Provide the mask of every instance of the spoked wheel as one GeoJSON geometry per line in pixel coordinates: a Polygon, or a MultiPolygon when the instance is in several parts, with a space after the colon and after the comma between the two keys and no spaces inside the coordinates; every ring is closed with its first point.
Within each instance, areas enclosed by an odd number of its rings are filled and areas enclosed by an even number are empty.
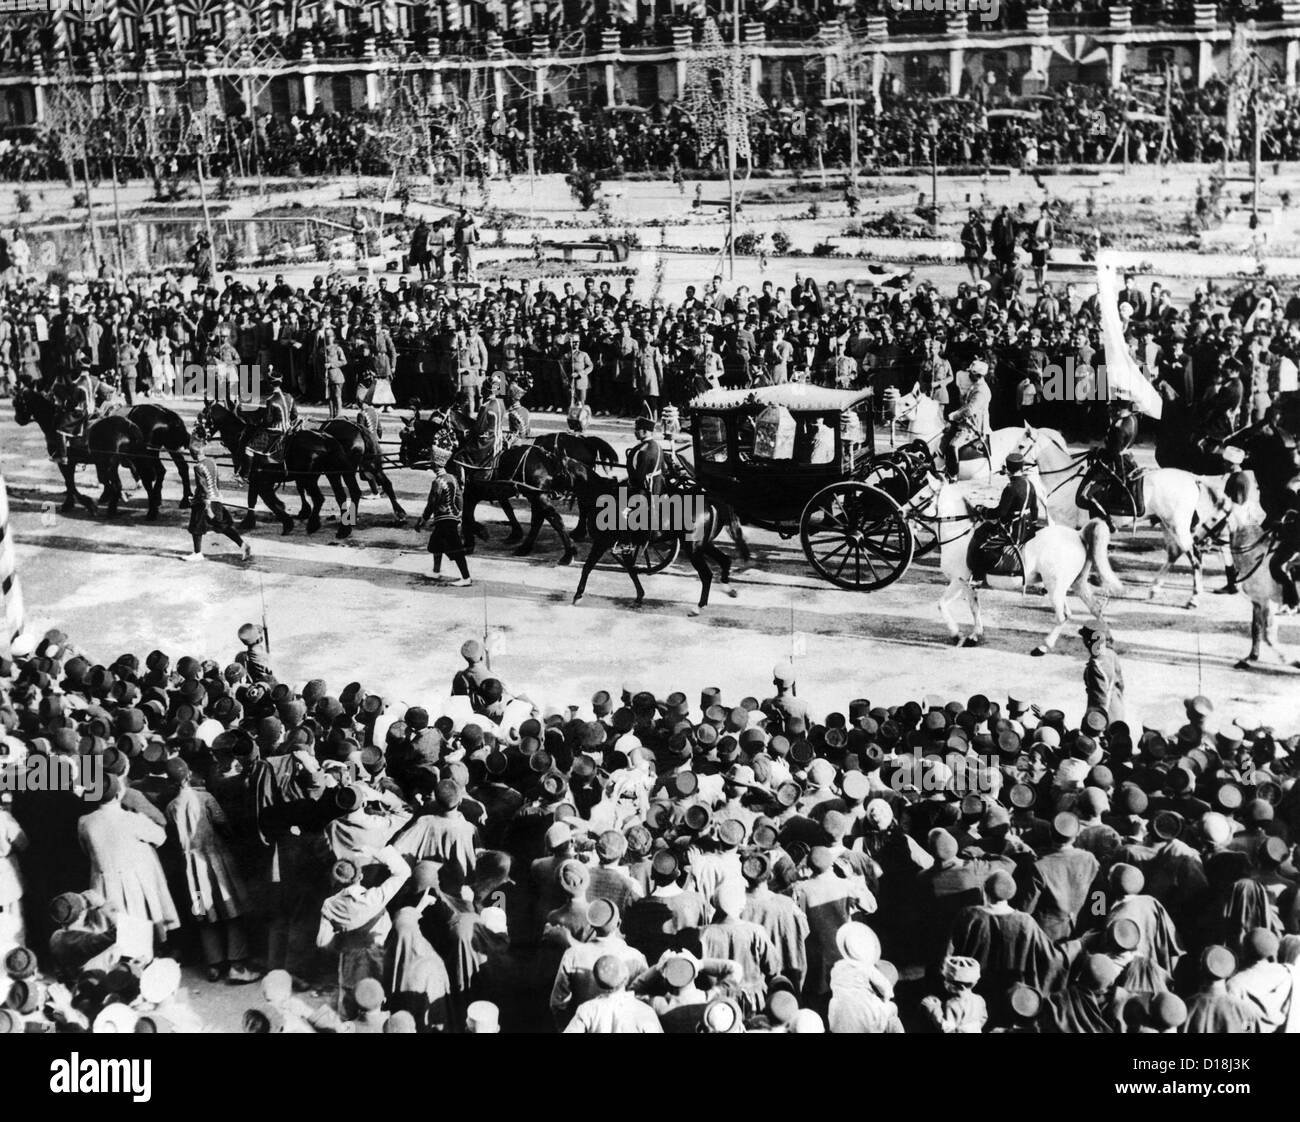
{"type": "Polygon", "coordinates": [[[637,547],[634,565],[637,572],[644,575],[652,575],[660,572],[669,567],[677,557],[680,549],[680,534],[662,534],[651,538],[648,542],[637,547]]]}
{"type": "Polygon", "coordinates": [[[841,588],[864,591],[881,589],[896,581],[906,570],[913,557],[914,539],[904,511],[898,502],[883,490],[851,480],[833,484],[818,492],[805,507],[800,520],[800,538],[806,556],[818,574],[841,588]]]}
{"type": "Polygon", "coordinates": [[[912,484],[907,474],[896,461],[886,456],[880,456],[871,461],[865,474],[861,476],[860,481],[865,484],[876,488],[886,493],[900,506],[905,506],[911,498],[912,484]]]}

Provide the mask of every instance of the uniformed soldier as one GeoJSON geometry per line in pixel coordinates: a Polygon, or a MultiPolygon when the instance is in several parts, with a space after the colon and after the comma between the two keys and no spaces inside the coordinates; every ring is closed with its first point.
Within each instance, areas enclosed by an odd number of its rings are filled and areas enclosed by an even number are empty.
{"type": "Polygon", "coordinates": [[[524,387],[512,382],[508,388],[506,397],[508,405],[506,416],[507,444],[513,444],[525,441],[531,438],[531,415],[521,402],[525,392],[524,387]]]}
{"type": "Polygon", "coordinates": [[[1294,566],[1300,562],[1300,476],[1296,476],[1288,486],[1286,503],[1274,523],[1277,539],[1277,544],[1269,563],[1270,573],[1281,588],[1285,606],[1293,611],[1300,607],[1300,596],[1294,566]]]}
{"type": "Polygon", "coordinates": [[[1037,490],[1025,473],[1026,463],[1021,453],[1013,452],[1006,459],[1005,467],[1009,478],[996,508],[988,508],[980,511],[988,521],[978,527],[972,536],[969,560],[973,575],[979,578],[986,575],[988,554],[996,547],[1008,542],[1019,548],[1037,530],[1041,509],[1037,490]]]}
{"type": "MultiPolygon", "coordinates": [[[[283,388],[281,375],[272,368],[266,374],[269,393],[263,408],[263,426],[252,438],[246,447],[250,457],[262,457],[270,461],[278,462],[283,460],[283,442],[296,420],[296,406],[292,397],[283,388]]],[[[254,466],[250,459],[249,470],[254,466]]]]}
{"type": "Polygon", "coordinates": [[[441,566],[443,555],[450,557],[460,571],[460,578],[450,581],[451,587],[469,587],[471,582],[461,530],[462,510],[462,496],[460,482],[446,470],[452,453],[444,448],[434,447],[429,453],[435,472],[425,510],[415,525],[417,532],[422,530],[431,517],[434,522],[427,549],[433,556],[432,580],[442,581],[441,566]]]}
{"type": "Polygon", "coordinates": [[[1079,490],[1077,501],[1079,506],[1094,516],[1104,520],[1113,532],[1115,528],[1110,514],[1099,496],[1117,482],[1129,492],[1129,513],[1136,515],[1139,509],[1132,492],[1132,483],[1138,471],[1137,464],[1129,450],[1135,441],[1138,433],[1139,420],[1131,402],[1124,400],[1115,400],[1110,403],[1110,420],[1103,446],[1094,453],[1094,462],[1079,490]]]}
{"type": "Polygon", "coordinates": [[[60,373],[57,388],[58,394],[65,404],[66,411],[59,425],[61,444],[57,459],[59,463],[66,463],[70,442],[83,438],[97,413],[98,402],[101,396],[99,384],[91,374],[89,360],[83,357],[78,362],[75,372],[69,367],[60,373]]]}
{"type": "Polygon", "coordinates": [[[793,666],[788,663],[781,663],[773,668],[773,683],[777,691],[775,696],[764,700],[761,705],[763,711],[781,717],[787,728],[792,720],[802,720],[806,723],[811,722],[811,711],[807,703],[796,695],[795,676],[793,666]]]}
{"type": "Polygon", "coordinates": [[[638,417],[633,428],[638,442],[628,452],[626,457],[629,493],[640,493],[656,495],[663,493],[663,477],[664,455],[662,447],[654,435],[655,427],[652,419],[644,417],[638,417]]]}
{"type": "Polygon", "coordinates": [[[505,438],[507,427],[507,413],[503,397],[505,390],[505,378],[500,372],[493,372],[487,379],[482,388],[482,403],[474,424],[456,458],[468,467],[491,468],[505,446],[505,438]]]}
{"type": "Polygon", "coordinates": [[[988,411],[991,401],[991,392],[985,380],[988,370],[988,363],[981,359],[975,359],[968,368],[971,384],[963,396],[961,407],[953,413],[941,444],[945,462],[946,473],[951,482],[958,478],[959,450],[968,444],[981,440],[987,443],[991,434],[988,411]]]}
{"type": "Polygon", "coordinates": [[[193,541],[193,552],[185,557],[185,561],[203,561],[202,540],[205,532],[216,532],[225,536],[239,548],[244,559],[251,557],[251,545],[243,540],[235,527],[232,517],[222,501],[217,465],[207,449],[207,434],[197,427],[191,437],[190,450],[193,481],[193,496],[188,529],[193,541]]]}

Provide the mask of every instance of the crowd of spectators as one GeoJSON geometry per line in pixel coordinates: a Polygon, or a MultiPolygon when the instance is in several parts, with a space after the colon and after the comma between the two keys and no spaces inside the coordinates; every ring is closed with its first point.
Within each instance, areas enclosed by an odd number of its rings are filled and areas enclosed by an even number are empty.
{"type": "Polygon", "coordinates": [[[915,697],[889,704],[848,695],[836,712],[815,711],[800,695],[790,664],[774,667],[770,692],[734,698],[715,688],[655,695],[636,679],[564,707],[540,706],[505,684],[476,639],[461,646],[462,665],[429,704],[398,702],[358,682],[280,681],[257,628],[247,624],[230,662],[153,652],[96,663],[59,631],[24,635],[0,665],[0,714],[6,783],[0,814],[0,945],[5,1031],[200,1031],[203,1018],[180,989],[179,960],[231,985],[249,984],[245,1031],[888,1032],[1300,1032],[1300,906],[1297,902],[1297,738],[1222,713],[1200,695],[1167,727],[1137,729],[1092,706],[1077,720],[1026,699],[915,697]]]}
{"type": "MultiPolygon", "coordinates": [[[[576,166],[604,176],[650,172],[679,177],[725,169],[725,153],[702,145],[693,120],[678,104],[659,101],[649,106],[552,105],[549,96],[541,106],[519,102],[505,108],[471,110],[452,100],[420,119],[395,97],[385,109],[259,115],[256,126],[245,116],[226,117],[208,160],[211,175],[310,175],[424,173],[428,167],[444,179],[521,175],[531,168],[538,173],[570,172],[576,166]]],[[[935,72],[929,93],[883,88],[878,106],[870,97],[856,114],[858,163],[861,170],[930,166],[976,168],[1007,166],[1029,170],[1044,166],[1109,163],[1214,162],[1224,157],[1226,89],[1220,81],[1173,90],[1167,109],[1162,89],[1065,84],[1044,95],[987,99],[977,86],[970,96],[946,97],[946,77],[935,72]]],[[[809,173],[848,168],[852,158],[852,119],[841,97],[819,105],[791,95],[772,96],[749,123],[753,170],[809,173]]],[[[37,128],[32,137],[7,140],[0,155],[0,175],[17,180],[67,177],[57,133],[37,128]]],[[[182,153],[168,157],[165,142],[152,157],[123,155],[146,146],[121,140],[111,158],[91,144],[89,171],[96,180],[116,170],[121,178],[192,175],[193,157],[182,153]]],[[[1300,94],[1279,94],[1261,136],[1261,157],[1274,161],[1300,159],[1300,94]]],[[[1227,155],[1241,158],[1253,141],[1252,116],[1244,113],[1227,155]]],[[[167,137],[177,130],[161,118],[154,135],[167,137]]],[[[111,137],[121,123],[105,121],[102,135],[111,137]]]]}
{"type": "MultiPolygon", "coordinates": [[[[972,278],[950,291],[875,267],[856,280],[818,282],[811,274],[729,289],[718,275],[671,297],[628,278],[588,278],[558,286],[482,276],[468,283],[449,231],[418,227],[412,239],[430,259],[428,280],[402,275],[370,281],[318,274],[305,288],[264,277],[253,284],[226,275],[213,287],[168,274],[151,283],[109,277],[92,281],[84,296],[56,290],[11,263],[23,242],[0,239],[0,386],[21,378],[47,386],[86,363],[92,376],[128,397],[182,393],[179,374],[196,366],[212,373],[202,383],[237,385],[237,367],[277,370],[297,400],[325,401],[332,369],[341,368],[344,402],[367,399],[377,379],[387,380],[397,402],[444,408],[495,370],[518,386],[529,409],[565,411],[574,403],[574,370],[589,382],[585,402],[597,414],[631,416],[685,403],[704,388],[800,381],[873,390],[882,406],[890,390],[927,392],[951,411],[961,404],[964,372],[976,358],[989,363],[994,427],[1029,420],[1084,437],[1099,435],[1103,406],[1082,406],[1086,390],[1063,396],[1053,372],[1080,378],[1101,360],[1098,300],[1067,283],[1029,281],[1031,254],[1050,255],[1051,216],[1003,207],[991,222],[974,210],[962,231],[972,278]]],[[[1120,294],[1123,327],[1132,355],[1167,400],[1179,402],[1192,423],[1223,434],[1262,416],[1279,390],[1290,389],[1300,352],[1300,296],[1265,280],[1226,292],[1202,285],[1189,302],[1174,299],[1160,284],[1129,275],[1120,294]]]]}

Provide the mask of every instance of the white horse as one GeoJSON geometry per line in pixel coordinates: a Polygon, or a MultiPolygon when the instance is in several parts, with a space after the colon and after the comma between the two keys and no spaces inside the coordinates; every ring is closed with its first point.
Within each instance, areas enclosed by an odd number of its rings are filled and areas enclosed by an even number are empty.
{"type": "MultiPolygon", "coordinates": [[[[1104,593],[1119,596],[1124,588],[1109,565],[1109,530],[1105,523],[1095,518],[1080,530],[1056,522],[1044,527],[1020,548],[1025,569],[1023,579],[1014,581],[1023,590],[1037,578],[1045,586],[1056,620],[1042,643],[1030,652],[1040,657],[1053,649],[1072,614],[1066,597],[1072,590],[1100,622],[1105,603],[1090,590],[1089,579],[1094,569],[1100,578],[1104,593]]],[[[939,600],[939,610],[956,646],[979,646],[983,641],[984,624],[979,600],[967,558],[972,533],[976,525],[961,485],[947,485],[932,475],[930,482],[933,491],[926,515],[934,519],[941,547],[940,568],[949,582],[939,600]],[[949,606],[963,594],[971,610],[973,629],[964,639],[949,606]]],[[[994,576],[987,579],[991,587],[995,587],[1008,579],[994,576]]]]}
{"type": "Polygon", "coordinates": [[[1253,494],[1245,502],[1233,504],[1226,518],[1226,529],[1234,563],[1238,573],[1238,586],[1252,603],[1250,653],[1236,663],[1239,669],[1251,668],[1260,661],[1261,648],[1266,647],[1277,660],[1294,668],[1300,668],[1300,660],[1290,659],[1278,643],[1278,612],[1283,603],[1283,592],[1268,568],[1274,537],[1263,528],[1265,513],[1253,494]]]}
{"type": "MultiPolygon", "coordinates": [[[[933,399],[915,389],[904,396],[891,387],[884,392],[883,403],[885,414],[889,419],[892,445],[896,438],[896,431],[900,430],[908,440],[921,440],[936,450],[947,426],[942,406],[933,399]]],[[[1012,426],[994,430],[991,435],[988,456],[959,461],[958,480],[985,480],[1002,471],[1007,455],[1018,448],[1027,438],[1028,426],[1012,426]]]]}
{"type": "MultiPolygon", "coordinates": [[[[1153,581],[1148,594],[1152,600],[1158,596],[1173,565],[1185,555],[1192,569],[1193,593],[1184,606],[1189,609],[1196,607],[1203,592],[1203,578],[1199,543],[1196,536],[1197,523],[1212,520],[1223,503],[1221,488],[1216,481],[1174,468],[1156,468],[1142,472],[1140,477],[1144,517],[1160,527],[1167,557],[1153,581]]],[[[1035,443],[1038,453],[1036,468],[1048,498],[1049,510],[1054,520],[1076,527],[1082,526],[1091,516],[1076,504],[1076,495],[1088,469],[1086,458],[1070,451],[1063,437],[1056,430],[1038,429],[1039,438],[1035,443]]]]}

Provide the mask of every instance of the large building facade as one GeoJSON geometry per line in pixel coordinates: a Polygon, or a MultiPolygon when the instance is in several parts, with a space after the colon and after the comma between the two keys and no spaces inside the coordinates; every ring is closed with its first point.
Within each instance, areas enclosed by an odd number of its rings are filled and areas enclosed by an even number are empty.
{"type": "MultiPolygon", "coordinates": [[[[297,5],[265,4],[250,12],[230,0],[115,0],[107,9],[0,14],[0,127],[39,124],[45,119],[45,91],[55,82],[131,82],[148,94],[188,82],[231,114],[244,114],[255,101],[260,112],[280,115],[379,109],[397,81],[417,82],[433,102],[472,89],[484,105],[505,108],[519,104],[640,105],[674,101],[685,86],[688,62],[701,41],[701,20],[556,31],[502,4],[501,31],[469,26],[466,19],[484,9],[478,4],[326,3],[310,24],[297,5]]],[[[1082,12],[1026,10],[992,28],[976,14],[875,15],[846,22],[843,17],[792,23],[745,18],[736,25],[721,12],[724,36],[739,38],[754,90],[768,102],[811,102],[855,91],[891,95],[1011,95],[1040,92],[1066,82],[1119,84],[1126,75],[1173,71],[1182,82],[1202,84],[1226,73],[1235,26],[1215,4],[1194,4],[1153,12],[1114,3],[1082,12]]],[[[1258,8],[1247,26],[1255,57],[1280,83],[1293,88],[1300,76],[1300,0],[1284,0],[1280,5],[1258,8]]]]}

